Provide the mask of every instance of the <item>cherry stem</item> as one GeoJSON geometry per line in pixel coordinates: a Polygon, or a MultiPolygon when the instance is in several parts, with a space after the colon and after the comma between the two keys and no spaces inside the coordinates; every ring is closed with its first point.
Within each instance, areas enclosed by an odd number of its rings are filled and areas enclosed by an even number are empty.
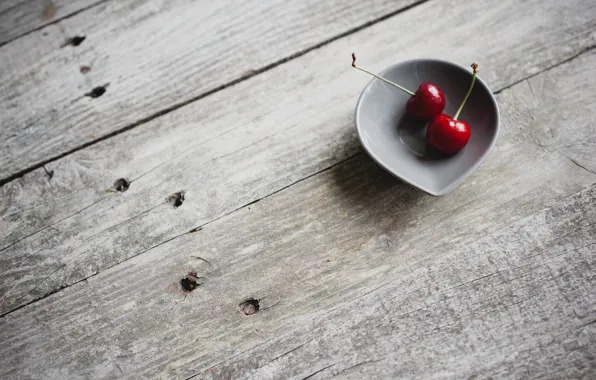
{"type": "Polygon", "coordinates": [[[415,93],[397,84],[379,76],[373,73],[361,68],[356,66],[355,61],[356,63],[356,57],[354,53],[352,53],[352,67],[353,67],[374,77],[394,86],[407,93],[412,96],[415,96],[415,93]]]}
{"type": "Polygon", "coordinates": [[[472,81],[469,88],[467,93],[456,113],[453,118],[453,120],[457,120],[465,104],[473,89],[477,74],[478,70],[478,65],[474,62],[471,66],[473,70],[473,74],[472,81]]]}

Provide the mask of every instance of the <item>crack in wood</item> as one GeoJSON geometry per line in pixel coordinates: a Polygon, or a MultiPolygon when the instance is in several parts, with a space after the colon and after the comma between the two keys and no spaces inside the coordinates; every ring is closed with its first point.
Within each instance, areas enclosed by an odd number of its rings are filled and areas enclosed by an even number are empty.
{"type": "Polygon", "coordinates": [[[103,197],[95,201],[89,205],[63,218],[29,234],[26,236],[20,238],[14,242],[7,246],[0,249],[0,252],[12,247],[17,244],[21,241],[33,236],[47,229],[49,229],[58,224],[82,212],[95,205],[108,197],[104,196],[103,197]]]}
{"type": "Polygon", "coordinates": [[[335,362],[320,369],[302,378],[302,380],[306,380],[311,378],[320,373],[338,364],[340,362],[335,362]]]}
{"type": "Polygon", "coordinates": [[[269,364],[292,353],[301,348],[307,344],[310,343],[311,339],[307,342],[303,343],[288,351],[284,352],[284,353],[277,356],[270,360],[265,364],[259,367],[260,368],[264,367],[269,364]]]}
{"type": "Polygon", "coordinates": [[[592,174],[595,174],[596,176],[596,172],[579,163],[578,161],[566,155],[559,152],[559,153],[565,157],[574,164],[579,167],[592,174]]]}
{"type": "Polygon", "coordinates": [[[594,44],[581,49],[570,56],[556,63],[533,74],[518,80],[512,83],[493,92],[494,96],[495,95],[499,94],[521,83],[537,76],[546,71],[548,71],[556,68],[570,62],[579,57],[591,51],[592,50],[596,49],[596,44],[594,44]]]}
{"type": "Polygon", "coordinates": [[[367,360],[350,366],[346,368],[341,370],[338,374],[340,374],[361,366],[367,364],[375,363],[383,361],[386,358],[380,358],[382,359],[371,360],[367,360]]]}

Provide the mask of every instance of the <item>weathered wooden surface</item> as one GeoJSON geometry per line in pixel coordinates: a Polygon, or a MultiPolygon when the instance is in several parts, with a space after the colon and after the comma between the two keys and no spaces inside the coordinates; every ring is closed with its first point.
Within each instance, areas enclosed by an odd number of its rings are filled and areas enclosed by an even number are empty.
{"type": "Polygon", "coordinates": [[[594,280],[596,229],[596,168],[590,152],[594,152],[593,130],[594,106],[584,101],[595,97],[596,52],[592,50],[562,65],[517,84],[497,95],[502,113],[502,133],[495,149],[480,170],[448,197],[432,198],[405,186],[378,168],[358,149],[352,133],[346,130],[346,144],[356,156],[205,226],[201,231],[180,237],[0,319],[2,376],[9,378],[234,378],[315,379],[339,375],[344,378],[589,378],[595,373],[596,321],[596,284],[594,280]],[[250,317],[237,312],[238,304],[247,297],[261,298],[263,309],[250,317]],[[198,272],[202,284],[190,293],[182,293],[178,283],[187,272],[198,272]]]}
{"type": "Polygon", "coordinates": [[[104,0],[2,0],[0,3],[0,46],[36,29],[38,29],[50,23],[56,22],[64,18],[82,11],[104,0]]]}
{"type": "Polygon", "coordinates": [[[204,94],[320,44],[411,4],[416,0],[376,0],[372,1],[346,0],[321,1],[311,0],[290,2],[283,0],[220,1],[202,0],[107,1],[79,14],[17,40],[0,48],[0,134],[0,181],[21,171],[94,141],[115,131],[132,126],[161,113],[180,106],[204,94]],[[66,39],[76,35],[87,37],[80,45],[60,48],[66,39]],[[105,93],[96,98],[83,96],[94,88],[110,83],[105,93]],[[91,67],[86,74],[79,73],[81,65],[91,67]]]}
{"type": "MultiPolygon", "coordinates": [[[[594,45],[594,21],[586,10],[595,9],[596,3],[582,1],[541,3],[541,18],[534,17],[537,3],[509,1],[487,14],[486,9],[493,2],[455,0],[424,4],[301,57],[120,135],[47,165],[54,175],[50,180],[43,168],[1,187],[0,205],[3,215],[0,266],[4,273],[0,280],[0,315],[93,275],[161,244],[339,162],[359,152],[353,127],[352,113],[356,97],[369,78],[349,68],[349,53],[353,50],[370,59],[371,68],[380,69],[394,63],[396,50],[406,59],[432,51],[435,56],[459,62],[471,56],[483,63],[482,77],[496,91],[540,70],[567,59],[594,45]],[[437,12],[444,14],[441,36],[436,36],[436,29],[421,29],[415,37],[403,37],[403,28],[411,29],[437,12]],[[130,188],[123,194],[104,193],[119,176],[133,181],[130,188]],[[185,191],[185,202],[175,210],[163,200],[177,191],[185,191]],[[450,28],[451,20],[459,16],[476,21],[467,28],[450,28]],[[550,25],[562,15],[566,15],[565,33],[550,25]],[[475,36],[476,22],[484,25],[480,35],[475,36]],[[392,51],[379,50],[378,46],[394,46],[392,51]],[[490,45],[485,42],[498,39],[501,43],[490,45]],[[234,105],[234,112],[228,112],[228,104],[234,105]]],[[[586,153],[581,162],[592,159],[586,153]]]]}
{"type": "MultiPolygon", "coordinates": [[[[596,285],[594,278],[596,267],[596,185],[513,224],[498,230],[469,245],[447,250],[442,247],[417,251],[417,263],[404,265],[411,253],[396,248],[395,253],[402,256],[398,268],[386,269],[384,279],[369,287],[370,292],[356,296],[291,333],[263,343],[252,349],[210,368],[192,379],[318,379],[335,376],[347,379],[388,379],[503,378],[592,379],[596,373],[596,285]]],[[[370,270],[369,266],[355,263],[353,271],[370,270]]]]}

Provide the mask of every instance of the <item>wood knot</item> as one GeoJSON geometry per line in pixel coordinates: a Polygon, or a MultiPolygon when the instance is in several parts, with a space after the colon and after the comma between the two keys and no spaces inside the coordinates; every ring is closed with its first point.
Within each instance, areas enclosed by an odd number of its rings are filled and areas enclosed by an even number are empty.
{"type": "Polygon", "coordinates": [[[248,298],[240,303],[239,306],[241,311],[246,315],[252,315],[258,312],[260,308],[260,304],[258,299],[250,298],[248,298]]]}
{"type": "Polygon", "coordinates": [[[180,280],[180,284],[183,291],[186,292],[190,292],[200,285],[199,281],[200,277],[197,277],[197,273],[195,272],[189,272],[185,277],[180,280]]]}
{"type": "Polygon", "coordinates": [[[114,190],[118,192],[124,192],[129,188],[130,184],[127,180],[123,178],[118,178],[114,183],[112,187],[113,189],[114,190]]]}
{"type": "Polygon", "coordinates": [[[91,98],[97,98],[101,96],[105,93],[107,88],[109,84],[106,84],[102,86],[98,86],[94,88],[89,92],[84,94],[84,96],[87,96],[91,98]]]}
{"type": "Polygon", "coordinates": [[[180,191],[173,194],[169,196],[165,199],[165,202],[171,206],[173,208],[177,208],[182,205],[185,199],[185,193],[184,191],[180,191]]]}
{"type": "Polygon", "coordinates": [[[61,46],[62,47],[69,46],[67,45],[73,46],[77,46],[81,44],[86,38],[85,36],[80,36],[76,35],[78,36],[71,37],[66,40],[61,46]]]}

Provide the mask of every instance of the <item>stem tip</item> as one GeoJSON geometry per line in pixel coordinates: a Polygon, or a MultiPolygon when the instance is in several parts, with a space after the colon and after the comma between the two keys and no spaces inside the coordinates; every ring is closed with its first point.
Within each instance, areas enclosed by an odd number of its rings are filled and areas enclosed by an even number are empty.
{"type": "Polygon", "coordinates": [[[478,64],[474,63],[471,66],[473,70],[473,75],[471,83],[467,93],[466,94],[460,106],[456,112],[453,118],[453,120],[457,120],[466,102],[472,91],[476,78],[476,77],[478,70],[478,64]]]}
{"type": "Polygon", "coordinates": [[[408,90],[401,86],[388,80],[377,75],[369,71],[356,66],[356,58],[355,53],[352,53],[352,67],[366,73],[383,81],[387,83],[396,87],[412,96],[415,96],[415,93],[409,90],[408,90]]]}

